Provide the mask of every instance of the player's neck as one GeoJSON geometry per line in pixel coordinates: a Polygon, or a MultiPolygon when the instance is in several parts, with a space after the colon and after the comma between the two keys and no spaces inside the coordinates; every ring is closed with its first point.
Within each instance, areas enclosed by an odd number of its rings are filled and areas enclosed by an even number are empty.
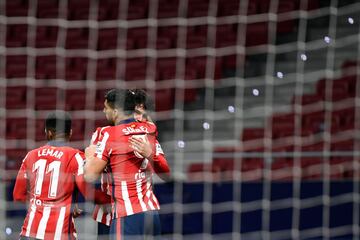
{"type": "Polygon", "coordinates": [[[48,138],[48,141],[53,142],[67,142],[69,141],[69,137],[61,136],[54,136],[56,137],[48,138]]]}
{"type": "Polygon", "coordinates": [[[69,141],[70,140],[66,138],[57,138],[52,141],[65,142],[69,141]]]}
{"type": "Polygon", "coordinates": [[[115,124],[113,125],[117,125],[119,124],[123,121],[130,118],[133,118],[133,115],[120,115],[122,116],[117,116],[117,117],[114,122],[115,124]]]}

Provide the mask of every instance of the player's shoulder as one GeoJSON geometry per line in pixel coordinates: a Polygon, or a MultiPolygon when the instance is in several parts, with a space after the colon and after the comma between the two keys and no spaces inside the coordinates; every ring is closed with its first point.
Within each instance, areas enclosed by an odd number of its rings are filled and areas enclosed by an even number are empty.
{"type": "Polygon", "coordinates": [[[157,130],[156,125],[150,122],[147,121],[143,122],[136,121],[126,124],[123,125],[122,131],[125,135],[134,134],[146,134],[144,133],[152,134],[157,132],[157,130]]]}
{"type": "Polygon", "coordinates": [[[37,148],[30,150],[29,151],[26,156],[25,158],[28,157],[30,157],[34,155],[39,155],[44,149],[49,148],[49,145],[45,144],[46,145],[43,145],[37,148]]]}
{"type": "Polygon", "coordinates": [[[158,134],[158,130],[156,124],[150,121],[145,122],[147,123],[147,128],[148,126],[149,132],[147,133],[157,136],[158,134]]]}
{"type": "Polygon", "coordinates": [[[117,128],[117,126],[107,126],[99,128],[98,127],[96,134],[96,139],[98,139],[99,140],[105,138],[103,137],[108,137],[115,134],[116,135],[118,131],[117,128]]]}
{"type": "Polygon", "coordinates": [[[28,151],[23,160],[24,161],[27,159],[33,158],[34,155],[35,157],[38,153],[43,147],[44,146],[37,148],[36,148],[28,151]]]}
{"type": "Polygon", "coordinates": [[[107,126],[103,127],[99,127],[94,131],[92,135],[91,142],[93,143],[101,137],[106,132],[112,127],[110,126],[107,126]]]}
{"type": "Polygon", "coordinates": [[[80,150],[79,149],[68,146],[65,146],[61,148],[66,156],[63,160],[66,161],[68,161],[71,166],[78,166],[78,163],[84,161],[85,158],[85,154],[80,150]]]}
{"type": "Polygon", "coordinates": [[[156,124],[155,123],[150,121],[146,121],[145,123],[149,124],[147,125],[155,126],[156,128],[156,124]]]}
{"type": "Polygon", "coordinates": [[[69,146],[61,146],[63,147],[59,147],[58,150],[61,151],[69,157],[76,156],[74,155],[78,154],[82,155],[83,153],[82,151],[76,148],[69,146]]]}
{"type": "Polygon", "coordinates": [[[102,127],[98,127],[95,131],[94,133],[98,133],[99,134],[111,128],[111,126],[106,126],[102,127]]]}
{"type": "Polygon", "coordinates": [[[157,131],[157,127],[156,124],[150,121],[147,121],[143,122],[137,122],[141,125],[139,126],[143,126],[147,128],[149,133],[152,133],[157,131]]]}
{"type": "Polygon", "coordinates": [[[105,126],[103,127],[99,127],[94,131],[93,136],[93,137],[97,137],[104,134],[104,132],[107,132],[112,129],[112,126],[105,126]]]}

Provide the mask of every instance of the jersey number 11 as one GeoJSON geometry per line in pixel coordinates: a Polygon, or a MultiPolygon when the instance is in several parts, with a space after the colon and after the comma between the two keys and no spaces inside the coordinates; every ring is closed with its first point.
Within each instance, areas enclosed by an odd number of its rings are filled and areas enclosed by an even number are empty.
{"type": "Polygon", "coordinates": [[[48,197],[51,198],[55,198],[57,194],[58,183],[60,171],[61,162],[59,161],[54,161],[49,164],[48,165],[47,169],[46,170],[47,160],[43,159],[40,159],[34,163],[32,172],[38,171],[36,173],[36,179],[34,193],[36,196],[40,196],[42,191],[43,182],[45,174],[47,174],[51,173],[51,177],[50,180],[48,197]]]}

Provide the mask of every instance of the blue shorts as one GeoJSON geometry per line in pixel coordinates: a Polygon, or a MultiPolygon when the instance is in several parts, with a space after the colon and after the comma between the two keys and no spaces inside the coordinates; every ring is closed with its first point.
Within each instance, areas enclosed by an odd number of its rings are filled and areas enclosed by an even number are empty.
{"type": "Polygon", "coordinates": [[[152,236],[152,239],[160,239],[161,231],[160,220],[159,216],[158,211],[146,211],[148,212],[143,212],[115,219],[113,219],[110,228],[110,235],[112,240],[129,240],[127,239],[136,240],[142,240],[146,238],[146,236],[152,236]]]}

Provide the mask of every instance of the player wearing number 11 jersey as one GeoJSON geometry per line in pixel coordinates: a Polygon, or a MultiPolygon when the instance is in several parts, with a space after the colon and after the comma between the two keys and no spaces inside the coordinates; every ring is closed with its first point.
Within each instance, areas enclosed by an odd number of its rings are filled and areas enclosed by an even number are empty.
{"type": "Polygon", "coordinates": [[[84,156],[82,152],[76,149],[69,147],[68,141],[71,135],[71,119],[68,113],[58,111],[50,114],[47,118],[45,124],[45,131],[49,142],[44,146],[29,152],[23,161],[17,177],[13,193],[14,200],[19,201],[29,201],[29,209],[22,228],[20,239],[53,239],[60,240],[77,239],[72,214],[72,206],[75,186],[89,200],[93,200],[97,203],[102,204],[106,204],[111,201],[109,196],[99,191],[94,192],[93,188],[84,181],[83,174],[83,166],[84,156]]]}

